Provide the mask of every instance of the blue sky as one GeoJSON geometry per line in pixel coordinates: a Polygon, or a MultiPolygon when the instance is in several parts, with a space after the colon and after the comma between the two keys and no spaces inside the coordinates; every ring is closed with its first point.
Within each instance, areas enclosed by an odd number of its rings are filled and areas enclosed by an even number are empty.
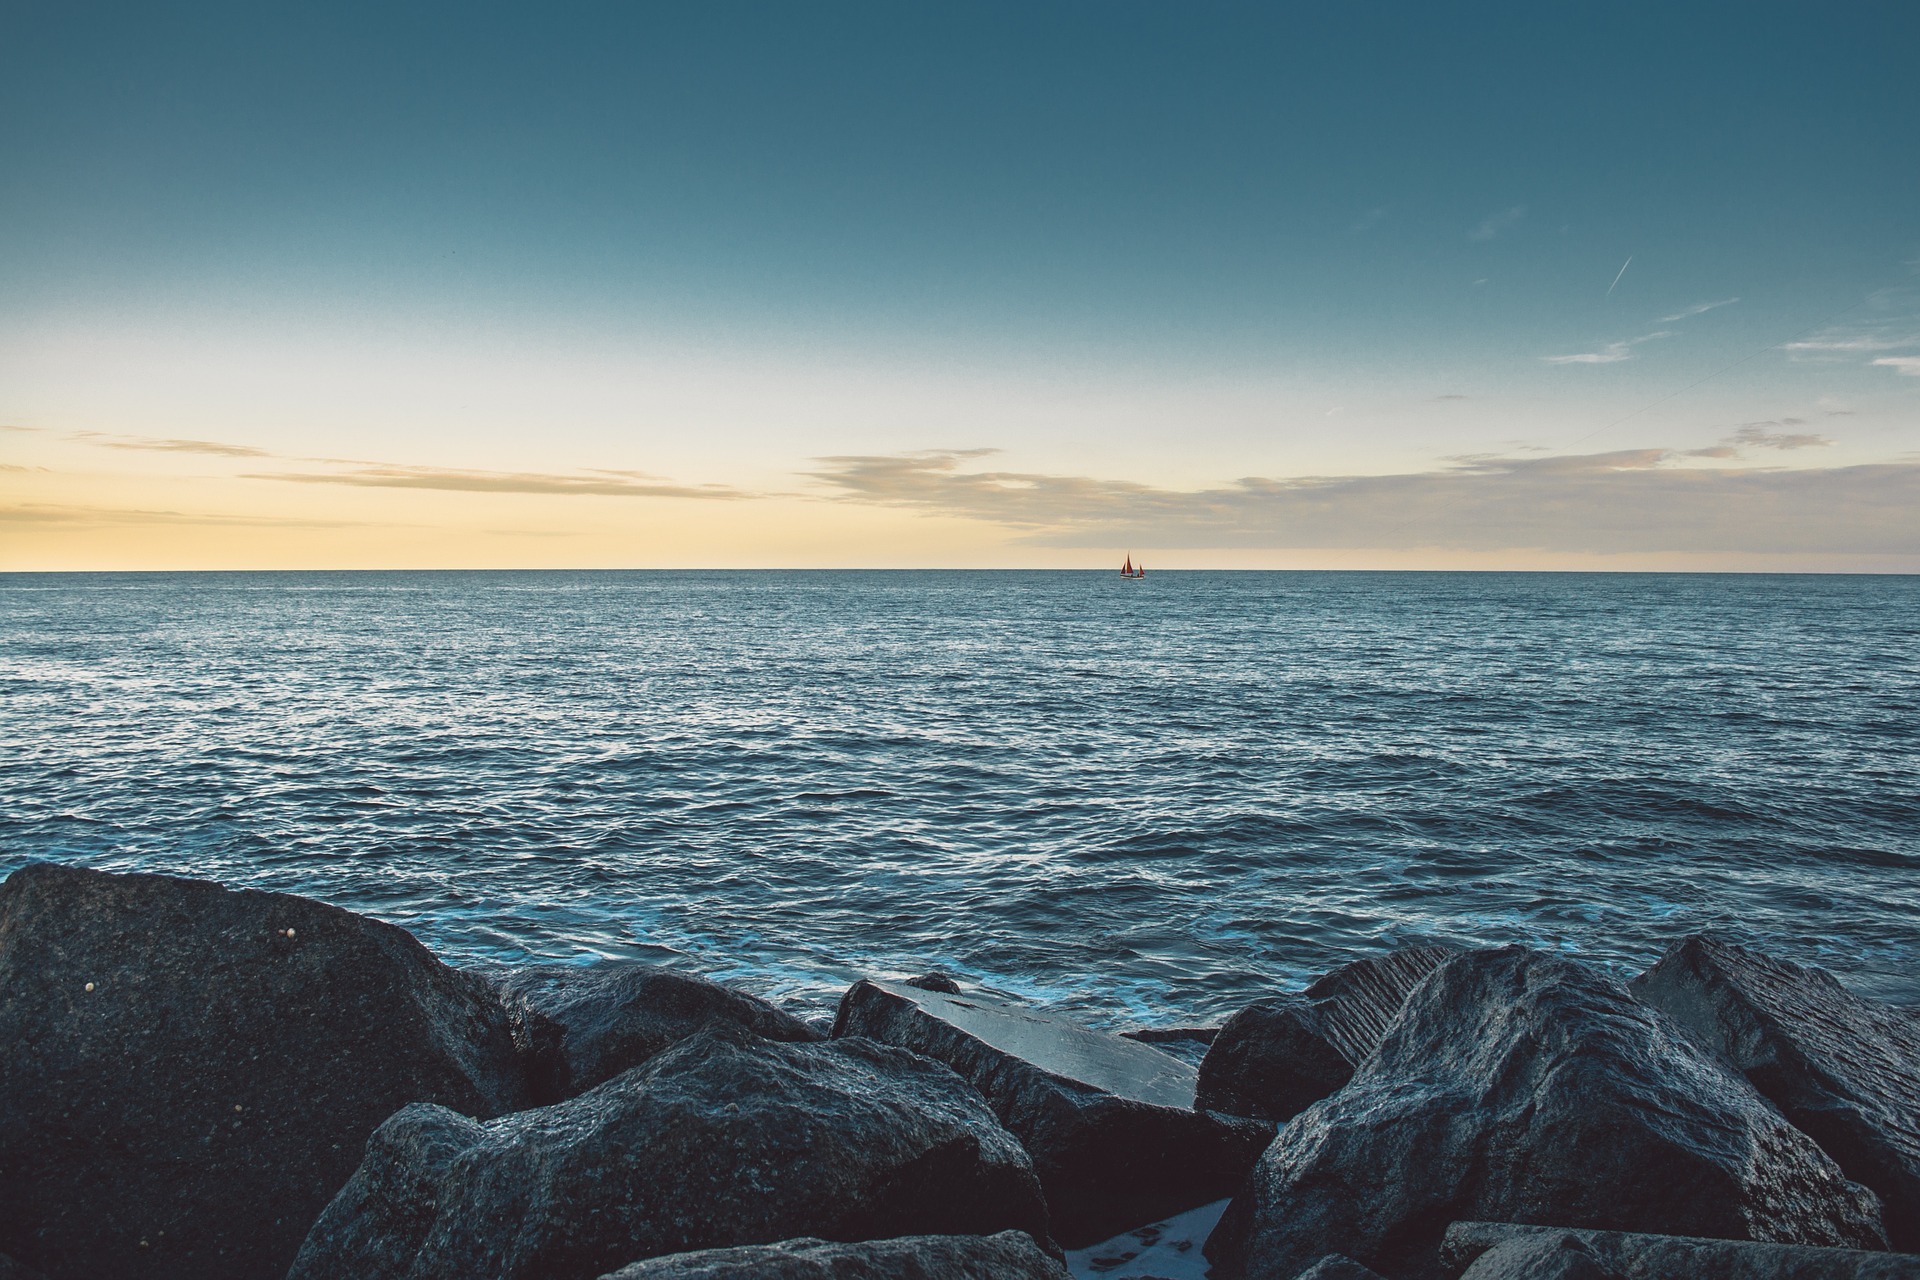
{"type": "Polygon", "coordinates": [[[1920,93],[1910,67],[1920,16],[1911,5],[1243,6],[1159,4],[972,5],[178,6],[14,5],[0,64],[0,394],[11,567],[265,563],[1102,563],[1117,542],[1177,562],[1919,568],[1920,426],[1920,93]],[[1633,507],[1631,539],[1579,505],[1633,507]],[[1846,528],[1794,540],[1780,523],[1846,528]],[[1539,478],[1581,474],[1579,499],[1539,478]]]}

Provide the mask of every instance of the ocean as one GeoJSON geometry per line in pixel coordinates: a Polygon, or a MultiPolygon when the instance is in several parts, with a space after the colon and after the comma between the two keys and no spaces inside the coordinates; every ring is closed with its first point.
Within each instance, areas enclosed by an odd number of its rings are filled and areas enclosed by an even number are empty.
{"type": "Polygon", "coordinates": [[[1920,577],[1217,572],[957,572],[373,572],[0,575],[0,874],[35,859],[161,872],[310,895],[405,926],[452,963],[630,957],[683,965],[817,1012],[859,975],[944,969],[971,983],[1112,1026],[1204,1024],[1355,957],[1422,940],[1564,948],[1628,976],[1689,930],[1710,929],[1831,970],[1864,994],[1920,1005],[1920,577]]]}

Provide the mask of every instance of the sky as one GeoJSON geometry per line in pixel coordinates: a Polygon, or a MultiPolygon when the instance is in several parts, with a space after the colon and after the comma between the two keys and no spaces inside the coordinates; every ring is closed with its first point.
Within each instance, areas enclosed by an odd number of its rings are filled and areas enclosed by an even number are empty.
{"type": "Polygon", "coordinates": [[[1113,567],[1127,554],[1153,567],[1920,571],[1920,8],[1898,4],[889,3],[120,5],[9,0],[0,52],[0,570],[426,567],[1113,567]]]}

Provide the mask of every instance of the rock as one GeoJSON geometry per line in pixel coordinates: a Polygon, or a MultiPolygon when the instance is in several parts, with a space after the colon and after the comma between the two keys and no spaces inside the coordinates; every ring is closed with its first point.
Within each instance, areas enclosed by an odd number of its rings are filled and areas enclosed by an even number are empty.
{"type": "Polygon", "coordinates": [[[48,1280],[43,1274],[16,1262],[6,1255],[0,1253],[0,1280],[48,1280]]]}
{"type": "Polygon", "coordinates": [[[904,980],[906,985],[933,992],[955,995],[961,994],[961,986],[954,977],[944,972],[935,971],[904,980]]]}
{"type": "Polygon", "coordinates": [[[779,1044],[720,1022],[590,1091],[564,1102],[480,1123],[435,1106],[409,1106],[374,1133],[359,1171],[314,1224],[288,1280],[587,1280],[639,1259],[687,1251],[775,1242],[804,1235],[847,1241],[922,1234],[982,1234],[1017,1228],[1050,1245],[1044,1199],[1025,1152],[997,1123],[978,1094],[942,1064],[862,1039],[779,1044]]]}
{"type": "Polygon", "coordinates": [[[1296,1280],[1384,1280],[1377,1272],[1341,1254],[1328,1254],[1306,1270],[1300,1273],[1296,1280]]]}
{"type": "Polygon", "coordinates": [[[0,1229],[0,1247],[21,1262],[56,1276],[279,1280],[314,1218],[352,1173],[375,1126],[410,1101],[431,1101],[489,1116],[524,1104],[525,1086],[503,1010],[484,984],[437,961],[407,932],[310,899],[156,875],[124,875],[36,863],[14,872],[0,888],[0,1229]]]}
{"type": "Polygon", "coordinates": [[[1556,1245],[1570,1236],[1589,1251],[1599,1265],[1627,1280],[1920,1280],[1920,1256],[1856,1250],[1645,1234],[1474,1221],[1455,1222],[1447,1229],[1441,1251],[1443,1262],[1478,1280],[1488,1280],[1477,1269],[1478,1260],[1501,1248],[1528,1241],[1542,1241],[1556,1245]]]}
{"type": "Polygon", "coordinates": [[[1344,1086],[1359,1063],[1374,1050],[1411,990],[1453,952],[1449,947],[1407,948],[1344,965],[1319,978],[1300,994],[1259,1001],[1229,1018],[1201,1064],[1197,1092],[1201,1108],[1281,1122],[1344,1086]]]}
{"type": "Polygon", "coordinates": [[[1197,1069],[1219,1031],[1218,1027],[1178,1027],[1174,1028],[1135,1028],[1119,1031],[1122,1037],[1150,1045],[1176,1057],[1197,1069]]]}
{"type": "Polygon", "coordinates": [[[1677,1020],[1742,1071],[1752,1084],[1833,1158],[1847,1176],[1877,1192],[1884,1204],[1891,1243],[1897,1248],[1920,1252],[1920,1024],[1903,1010],[1854,995],[1829,974],[1708,937],[1687,938],[1630,985],[1635,996],[1677,1020]]]}
{"type": "Polygon", "coordinates": [[[791,1240],[776,1244],[682,1253],[635,1263],[601,1280],[1069,1280],[1067,1270],[1022,1232],[1008,1231],[989,1236],[922,1236],[848,1244],[811,1239],[791,1240]]]}
{"type": "Polygon", "coordinates": [[[1461,1276],[1461,1280],[1623,1280],[1619,1273],[1602,1263],[1579,1237],[1568,1232],[1546,1231],[1538,1235],[1506,1241],[1481,1254],[1461,1276]]]}
{"type": "Polygon", "coordinates": [[[1001,1121],[1027,1147],[1046,1193],[1055,1232],[1070,1249],[1098,1243],[1121,1231],[1230,1195],[1272,1134],[1269,1126],[1194,1110],[1194,1068],[1157,1049],[1054,1017],[976,996],[955,997],[893,983],[865,980],[850,989],[841,1002],[834,1035],[870,1037],[945,1061],[981,1091],[1001,1121]]]}
{"type": "Polygon", "coordinates": [[[1280,1280],[1332,1246],[1403,1280],[1436,1276],[1435,1250],[1446,1222],[1468,1218],[1872,1248],[1884,1246],[1876,1197],[1853,1183],[1742,1079],[1662,1015],[1633,1001],[1618,984],[1571,960],[1511,947],[1459,954],[1446,961],[1414,992],[1387,1035],[1345,1088],[1292,1119],[1262,1158],[1207,1243],[1218,1277],[1280,1280]]]}
{"type": "Polygon", "coordinates": [[[547,964],[515,967],[497,966],[485,971],[515,1017],[518,1042],[534,1054],[537,1101],[543,1104],[571,1097],[645,1061],[711,1023],[729,1022],[770,1040],[793,1042],[824,1040],[822,1032],[765,1000],[703,978],[640,962],[608,961],[587,965],[547,964]]]}

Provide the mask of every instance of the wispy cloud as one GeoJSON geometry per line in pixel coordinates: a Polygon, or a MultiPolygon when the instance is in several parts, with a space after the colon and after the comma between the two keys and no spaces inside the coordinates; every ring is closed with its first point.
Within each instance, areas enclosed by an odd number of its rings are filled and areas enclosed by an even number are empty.
{"type": "Polygon", "coordinates": [[[120,436],[88,431],[70,432],[67,438],[109,448],[132,451],[182,453],[240,458],[261,458],[278,456],[270,451],[249,446],[193,439],[120,436]]]}
{"type": "Polygon", "coordinates": [[[1429,472],[1380,476],[1252,477],[1192,492],[1086,476],[966,469],[981,450],[825,458],[811,475],[837,500],[907,508],[989,522],[1015,530],[1024,543],[1064,547],[1157,546],[1166,547],[1542,549],[1597,552],[1698,551],[1920,553],[1920,524],[1910,517],[1920,498],[1920,462],[1836,468],[1681,467],[1675,451],[1656,448],[1534,458],[1482,456],[1429,472]]]}
{"type": "Polygon", "coordinates": [[[1871,361],[1873,365],[1893,368],[1896,373],[1902,376],[1920,377],[1920,356],[1900,356],[1898,357],[1882,357],[1871,361]]]}
{"type": "Polygon", "coordinates": [[[633,478],[645,474],[604,471],[577,473],[504,472],[426,466],[355,465],[340,470],[249,473],[244,478],[308,484],[466,492],[733,500],[753,495],[726,485],[684,485],[652,477],[633,478]]]}
{"type": "Polygon", "coordinates": [[[1776,429],[1782,427],[1797,427],[1805,424],[1802,419],[1789,417],[1778,420],[1744,424],[1731,435],[1730,442],[1738,446],[1779,450],[1794,450],[1832,446],[1833,440],[1815,433],[1785,432],[1776,429]]]}
{"type": "Polygon", "coordinates": [[[359,527],[359,522],[130,508],[28,503],[0,505],[0,524],[52,526],[185,525],[227,527],[329,528],[359,527]]]}
{"type": "Polygon", "coordinates": [[[1526,205],[1517,205],[1488,215],[1468,233],[1468,239],[1476,241],[1491,241],[1516,226],[1526,217],[1528,210],[1526,205]]]}
{"type": "Polygon", "coordinates": [[[1598,351],[1582,353],[1548,356],[1540,358],[1546,363],[1559,365],[1578,364],[1603,364],[1620,362],[1633,358],[1633,348],[1647,342],[1672,336],[1670,331],[1661,330],[1652,332],[1633,339],[1608,343],[1598,351]]]}
{"type": "Polygon", "coordinates": [[[1732,305],[1741,301],[1738,297],[1696,304],[1673,314],[1661,317],[1660,323],[1673,323],[1687,319],[1721,307],[1732,305]]]}
{"type": "MultiPolygon", "coordinates": [[[[184,453],[243,459],[270,459],[306,468],[240,473],[242,479],[370,488],[418,489],[467,492],[726,500],[756,496],[733,487],[719,484],[687,484],[637,470],[582,468],[572,472],[518,472],[386,463],[361,459],[318,458],[278,453],[256,447],[205,440],[128,436],[89,431],[66,432],[66,438],[99,447],[147,452],[184,453]]],[[[11,427],[20,431],[39,430],[31,427],[11,427]]]]}

